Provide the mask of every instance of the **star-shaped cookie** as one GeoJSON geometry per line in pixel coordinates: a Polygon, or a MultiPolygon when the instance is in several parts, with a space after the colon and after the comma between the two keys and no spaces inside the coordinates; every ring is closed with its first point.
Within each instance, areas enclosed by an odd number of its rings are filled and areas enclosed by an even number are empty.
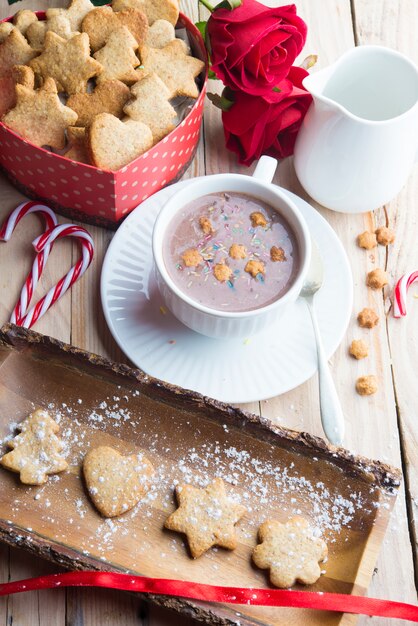
{"type": "Polygon", "coordinates": [[[3,116],[2,121],[16,133],[38,146],[50,146],[58,150],[65,147],[65,131],[67,127],[76,123],[78,115],[60,102],[55,83],[52,78],[47,78],[43,86],[37,91],[19,84],[16,85],[16,106],[3,116]]]}
{"type": "Polygon", "coordinates": [[[27,41],[20,31],[14,27],[0,45],[0,76],[7,74],[11,70],[14,65],[25,65],[38,54],[37,52],[30,47],[27,41]]]}
{"type": "Polygon", "coordinates": [[[235,530],[235,524],[242,518],[246,511],[245,507],[228,499],[226,495],[224,481],[220,478],[216,478],[206,488],[200,489],[187,484],[176,487],[176,492],[179,508],[167,518],[164,525],[168,529],[186,534],[191,553],[194,558],[198,558],[213,546],[218,546],[232,550],[238,545],[235,530]]]}
{"type": "Polygon", "coordinates": [[[169,92],[166,86],[156,74],[150,74],[134,84],[131,89],[131,93],[135,96],[135,100],[128,103],[124,108],[124,112],[133,119],[147,124],[150,128],[153,135],[154,143],[156,143],[174,129],[173,119],[177,116],[176,112],[169,102],[169,92]]]}
{"type": "Polygon", "coordinates": [[[180,39],[176,39],[162,48],[149,48],[145,46],[141,47],[140,53],[142,64],[145,70],[150,73],[155,72],[166,85],[170,93],[170,98],[177,96],[186,96],[194,98],[198,98],[199,92],[195,79],[203,69],[205,65],[202,60],[186,55],[184,43],[180,39]]]}
{"type": "Polygon", "coordinates": [[[295,516],[284,524],[274,520],[268,520],[259,527],[259,539],[261,543],[254,549],[252,557],[255,564],[262,569],[269,569],[271,584],[281,588],[289,588],[297,581],[303,584],[313,584],[321,576],[321,570],[318,563],[323,561],[327,555],[327,547],[324,541],[316,535],[306,519],[300,516],[295,516]]]}
{"type": "Polygon", "coordinates": [[[87,81],[94,76],[100,74],[103,68],[99,62],[90,57],[89,36],[85,33],[77,34],[68,40],[61,38],[52,31],[48,31],[45,36],[45,44],[43,53],[29,63],[37,76],[44,80],[48,77],[52,77],[55,81],[59,92],[65,91],[70,94],[87,92],[87,81]]]}

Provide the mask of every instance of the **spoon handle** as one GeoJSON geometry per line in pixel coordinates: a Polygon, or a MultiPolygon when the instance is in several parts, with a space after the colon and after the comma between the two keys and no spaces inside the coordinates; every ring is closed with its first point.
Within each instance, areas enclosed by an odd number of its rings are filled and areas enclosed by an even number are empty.
{"type": "Polygon", "coordinates": [[[306,299],[310,313],[316,340],[318,365],[319,394],[321,418],[323,429],[329,441],[335,445],[340,445],[344,437],[345,429],[344,417],[341,405],[331,373],[326,355],[323,346],[319,328],[313,303],[313,296],[306,299]]]}

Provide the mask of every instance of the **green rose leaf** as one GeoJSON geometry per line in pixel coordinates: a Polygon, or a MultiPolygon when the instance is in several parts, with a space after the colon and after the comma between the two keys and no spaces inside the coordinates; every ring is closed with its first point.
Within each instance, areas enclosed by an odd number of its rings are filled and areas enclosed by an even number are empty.
{"type": "Polygon", "coordinates": [[[196,22],[195,25],[198,29],[204,41],[205,39],[206,41],[207,25],[207,21],[198,21],[200,22],[196,22]]]}
{"type": "Polygon", "coordinates": [[[208,93],[207,96],[208,98],[215,106],[223,111],[227,111],[233,106],[234,102],[230,99],[226,97],[222,94],[223,95],[212,93],[208,93]]]}
{"type": "Polygon", "coordinates": [[[242,4],[242,0],[222,0],[219,4],[215,6],[214,10],[221,9],[227,9],[232,11],[233,10],[238,7],[242,4]]]}

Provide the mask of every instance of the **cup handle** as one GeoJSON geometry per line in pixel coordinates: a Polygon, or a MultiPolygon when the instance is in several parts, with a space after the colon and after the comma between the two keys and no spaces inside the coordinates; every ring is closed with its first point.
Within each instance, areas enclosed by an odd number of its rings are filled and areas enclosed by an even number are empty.
{"type": "Polygon", "coordinates": [[[252,176],[257,179],[263,182],[267,183],[271,183],[273,179],[278,164],[277,160],[271,157],[263,155],[259,160],[257,165],[252,176]]]}

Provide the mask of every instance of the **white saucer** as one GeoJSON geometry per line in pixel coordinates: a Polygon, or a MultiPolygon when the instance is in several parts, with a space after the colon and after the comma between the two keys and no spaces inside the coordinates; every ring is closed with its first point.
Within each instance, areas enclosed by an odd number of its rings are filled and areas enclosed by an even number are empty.
{"type": "MultiPolygon", "coordinates": [[[[244,403],[273,397],[295,388],[313,375],[317,370],[315,341],[307,306],[303,300],[299,300],[288,308],[278,323],[248,339],[219,340],[205,337],[185,327],[164,307],[154,278],[151,242],[153,226],[159,210],[172,194],[191,181],[182,181],[159,192],[148,199],[130,214],[117,231],[108,249],[103,266],[101,280],[101,298],[106,321],[116,342],[133,363],[151,376],[229,403],[244,403]]],[[[324,263],[325,277],[323,286],[316,296],[315,304],[326,353],[330,357],[341,342],[347,327],[352,308],[352,275],[346,254],[334,231],[321,215],[307,203],[292,193],[284,190],[299,207],[320,250],[324,263]]]]}

